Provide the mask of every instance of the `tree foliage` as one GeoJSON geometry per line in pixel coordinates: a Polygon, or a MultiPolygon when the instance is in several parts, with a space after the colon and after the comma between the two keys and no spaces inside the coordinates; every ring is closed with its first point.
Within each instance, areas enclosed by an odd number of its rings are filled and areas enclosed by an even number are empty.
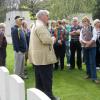
{"type": "Polygon", "coordinates": [[[7,11],[11,10],[15,10],[19,8],[20,0],[0,0],[0,22],[4,22],[5,20],[7,11]]]}
{"type": "Polygon", "coordinates": [[[32,16],[34,16],[37,10],[38,11],[40,9],[47,9],[51,12],[50,13],[51,18],[55,19],[58,18],[62,18],[68,15],[79,13],[91,13],[92,10],[95,3],[95,0],[43,0],[42,2],[38,2],[38,7],[35,3],[35,5],[31,3],[29,7],[30,9],[30,13],[31,11],[32,16]]]}
{"type": "Polygon", "coordinates": [[[66,17],[68,15],[79,13],[91,13],[92,10],[95,4],[95,1],[97,1],[95,8],[97,10],[94,10],[93,14],[94,16],[98,16],[97,13],[98,15],[98,11],[100,11],[100,0],[41,0],[43,1],[39,0],[0,0],[0,11],[1,15],[0,16],[0,20],[4,20],[6,13],[7,10],[28,10],[30,11],[30,15],[33,17],[34,17],[37,11],[41,9],[46,9],[50,11],[50,17],[54,19],[66,17]]]}
{"type": "Polygon", "coordinates": [[[51,17],[54,18],[58,17],[61,18],[66,16],[67,15],[78,13],[90,13],[92,11],[95,1],[96,0],[48,0],[48,4],[50,5],[45,8],[49,9],[50,13],[51,13],[51,17]]]}
{"type": "Polygon", "coordinates": [[[43,8],[45,4],[43,4],[44,0],[43,2],[40,0],[20,0],[20,2],[19,9],[22,10],[26,10],[30,11],[30,15],[33,19],[34,18],[36,13],[38,10],[43,8]]]}
{"type": "Polygon", "coordinates": [[[6,13],[5,0],[0,0],[0,22],[3,22],[5,19],[6,13]]]}
{"type": "Polygon", "coordinates": [[[93,19],[100,19],[100,0],[96,0],[96,3],[93,10],[93,19]]]}

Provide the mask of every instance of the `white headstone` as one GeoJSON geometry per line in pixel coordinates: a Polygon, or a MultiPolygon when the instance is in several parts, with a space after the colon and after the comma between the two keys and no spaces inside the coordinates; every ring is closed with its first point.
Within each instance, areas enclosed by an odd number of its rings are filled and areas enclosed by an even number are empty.
{"type": "Polygon", "coordinates": [[[6,67],[0,67],[0,100],[9,100],[9,72],[6,67]]]}
{"type": "Polygon", "coordinates": [[[10,92],[9,96],[10,94],[10,100],[25,100],[25,89],[24,82],[19,76],[15,75],[10,75],[9,82],[10,92]]]}
{"type": "Polygon", "coordinates": [[[41,91],[35,88],[30,88],[32,89],[27,89],[27,100],[51,100],[48,96],[41,91]]]}

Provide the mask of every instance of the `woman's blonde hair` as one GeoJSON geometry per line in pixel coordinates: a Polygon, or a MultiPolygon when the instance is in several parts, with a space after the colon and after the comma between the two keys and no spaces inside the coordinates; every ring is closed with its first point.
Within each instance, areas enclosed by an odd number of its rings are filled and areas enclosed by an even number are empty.
{"type": "Polygon", "coordinates": [[[90,23],[90,19],[86,16],[85,15],[82,19],[82,22],[87,21],[89,23],[90,23]]]}

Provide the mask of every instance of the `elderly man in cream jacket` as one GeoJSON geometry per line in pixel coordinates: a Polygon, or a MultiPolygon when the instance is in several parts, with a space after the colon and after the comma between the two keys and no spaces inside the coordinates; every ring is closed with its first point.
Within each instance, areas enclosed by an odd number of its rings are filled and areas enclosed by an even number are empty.
{"type": "Polygon", "coordinates": [[[36,88],[40,89],[42,91],[52,99],[50,100],[59,100],[59,98],[58,98],[54,96],[53,97],[52,88],[52,81],[53,63],[56,63],[57,62],[53,47],[53,42],[54,44],[55,38],[53,37],[51,37],[50,32],[49,32],[47,27],[48,21],[49,12],[46,10],[40,10],[36,15],[37,19],[32,28],[31,32],[29,48],[29,59],[31,63],[32,63],[35,68],[35,78],[36,88]]]}

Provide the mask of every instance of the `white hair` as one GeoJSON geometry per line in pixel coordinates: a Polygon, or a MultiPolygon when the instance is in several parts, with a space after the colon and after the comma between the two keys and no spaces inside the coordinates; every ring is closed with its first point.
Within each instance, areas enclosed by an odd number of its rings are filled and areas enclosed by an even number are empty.
{"type": "Polygon", "coordinates": [[[42,16],[47,15],[49,15],[49,11],[47,10],[40,10],[36,13],[36,17],[39,18],[42,16]]]}
{"type": "Polygon", "coordinates": [[[73,22],[74,20],[78,21],[78,17],[73,17],[73,22]]]}
{"type": "Polygon", "coordinates": [[[99,19],[95,19],[94,22],[94,26],[98,23],[100,23],[100,20],[99,19]]]}
{"type": "Polygon", "coordinates": [[[0,27],[4,27],[4,29],[6,25],[5,24],[5,23],[0,23],[0,27]]]}
{"type": "Polygon", "coordinates": [[[62,22],[66,22],[66,19],[62,19],[62,22]]]}

